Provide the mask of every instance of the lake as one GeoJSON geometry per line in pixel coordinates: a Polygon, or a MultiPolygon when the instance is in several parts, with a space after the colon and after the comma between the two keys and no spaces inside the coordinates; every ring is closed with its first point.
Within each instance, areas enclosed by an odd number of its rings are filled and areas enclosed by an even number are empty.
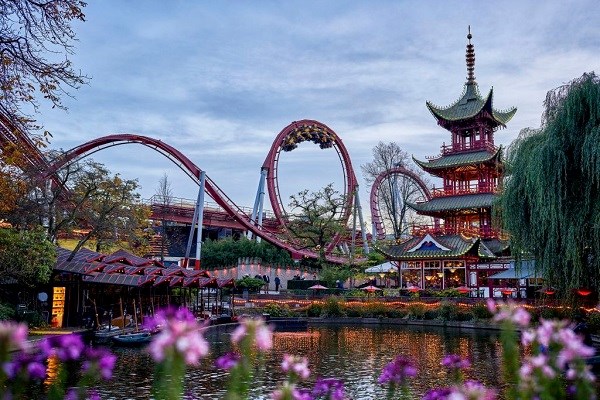
{"type": "MultiPolygon", "coordinates": [[[[419,372],[412,386],[415,398],[420,398],[429,388],[451,384],[448,374],[438,365],[445,354],[458,354],[471,360],[473,366],[467,373],[468,378],[478,379],[491,387],[501,385],[500,361],[501,351],[498,332],[493,331],[435,327],[409,326],[377,327],[353,326],[316,326],[303,331],[274,332],[274,350],[264,358],[264,363],[257,370],[251,395],[251,399],[269,399],[271,393],[284,378],[280,365],[283,354],[287,353],[300,355],[308,357],[311,374],[306,387],[311,387],[318,376],[344,379],[347,395],[352,399],[376,399],[385,398],[386,392],[377,382],[381,369],[399,353],[415,359],[419,372]]],[[[143,349],[116,348],[112,349],[119,357],[112,382],[98,387],[102,399],[146,399],[150,397],[154,362],[143,349]]],[[[217,327],[206,334],[211,346],[211,354],[200,366],[189,369],[186,378],[186,391],[199,399],[219,399],[223,397],[228,373],[212,366],[216,357],[230,350],[230,328],[217,327]]]]}

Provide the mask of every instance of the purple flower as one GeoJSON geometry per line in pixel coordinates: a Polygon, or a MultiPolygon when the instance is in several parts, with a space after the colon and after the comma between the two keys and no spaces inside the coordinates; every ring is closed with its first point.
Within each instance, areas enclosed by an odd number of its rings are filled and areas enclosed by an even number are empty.
{"type": "Polygon", "coordinates": [[[441,365],[449,369],[466,369],[470,367],[470,361],[466,359],[462,359],[459,355],[449,354],[444,357],[441,362],[441,365]]]}
{"type": "Polygon", "coordinates": [[[45,356],[50,356],[55,355],[62,361],[74,361],[79,360],[83,352],[85,346],[80,335],[72,334],[66,335],[54,336],[43,339],[40,344],[40,349],[45,356]]]}
{"type": "Polygon", "coordinates": [[[18,376],[34,380],[43,380],[46,376],[46,368],[40,355],[20,352],[13,360],[4,364],[3,369],[6,374],[10,379],[14,379],[18,376]]]}
{"type": "Polygon", "coordinates": [[[271,395],[271,400],[280,400],[292,398],[290,399],[294,400],[314,400],[310,392],[304,390],[300,390],[293,384],[286,382],[281,388],[274,391],[271,395]]]}
{"type": "Polygon", "coordinates": [[[404,384],[407,378],[416,376],[417,370],[412,361],[408,358],[400,355],[396,357],[396,359],[385,366],[378,380],[380,384],[393,383],[400,384],[404,384]]]}
{"type": "Polygon", "coordinates": [[[344,385],[343,381],[337,379],[331,378],[318,378],[316,382],[312,392],[313,396],[317,397],[322,396],[331,400],[343,400],[345,395],[344,389],[344,385]]]}
{"type": "Polygon", "coordinates": [[[437,388],[427,391],[422,400],[445,400],[450,398],[448,397],[454,393],[452,389],[450,388],[437,388]]]}
{"type": "Polygon", "coordinates": [[[103,379],[108,380],[112,378],[113,371],[117,358],[116,356],[106,349],[100,348],[88,348],[86,352],[86,359],[82,366],[82,371],[85,373],[94,373],[97,371],[103,379]]]}
{"type": "Polygon", "coordinates": [[[220,357],[216,359],[215,364],[216,367],[220,369],[229,370],[236,366],[240,360],[240,356],[237,354],[233,352],[229,352],[220,357]]]}

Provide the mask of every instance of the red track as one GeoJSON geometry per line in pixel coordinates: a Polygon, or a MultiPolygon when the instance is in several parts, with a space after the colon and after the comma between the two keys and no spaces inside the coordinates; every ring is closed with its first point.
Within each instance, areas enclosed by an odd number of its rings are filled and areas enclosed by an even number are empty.
{"type": "MultiPolygon", "coordinates": [[[[112,146],[134,143],[141,144],[153,149],[169,158],[185,172],[198,184],[201,171],[194,163],[178,150],[162,141],[144,136],[132,134],[116,134],[95,139],[80,145],[66,152],[64,156],[52,164],[45,172],[46,177],[51,176],[63,166],[101,150],[112,146]]],[[[252,222],[250,216],[234,203],[210,178],[206,176],[205,191],[212,199],[245,228],[265,240],[289,252],[295,260],[303,257],[314,258],[320,257],[317,253],[306,249],[297,249],[280,237],[257,226],[252,222]]],[[[321,132],[325,129],[334,137],[339,151],[346,162],[348,199],[350,205],[356,184],[356,178],[353,173],[347,151],[335,133],[324,125],[314,121],[305,120],[296,122],[285,128],[278,136],[263,166],[273,168],[269,173],[274,174],[270,180],[269,193],[276,216],[283,225],[281,208],[278,201],[273,201],[273,193],[275,193],[276,160],[282,147],[282,142],[293,130],[297,126],[311,125],[313,130],[321,132]]],[[[348,263],[348,258],[327,255],[327,260],[336,263],[348,263]]],[[[347,207],[345,213],[346,221],[350,214],[351,208],[347,207]]]]}
{"type": "Polygon", "coordinates": [[[427,200],[431,200],[431,193],[419,176],[413,172],[403,167],[396,167],[385,171],[378,175],[371,188],[370,199],[370,206],[371,216],[375,232],[372,233],[380,240],[385,239],[386,236],[381,214],[379,207],[379,188],[382,182],[388,177],[395,174],[407,176],[415,182],[420,188],[427,200]]]}

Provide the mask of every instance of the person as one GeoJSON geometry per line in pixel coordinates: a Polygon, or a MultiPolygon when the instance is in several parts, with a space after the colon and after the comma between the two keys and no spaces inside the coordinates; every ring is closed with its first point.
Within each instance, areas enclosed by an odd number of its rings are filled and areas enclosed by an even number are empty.
{"type": "Polygon", "coordinates": [[[270,279],[268,275],[264,274],[263,277],[263,279],[265,283],[265,293],[267,293],[269,289],[269,285],[270,279]]]}
{"type": "Polygon", "coordinates": [[[277,275],[274,280],[276,292],[279,292],[279,287],[281,282],[279,277],[277,275]]]}

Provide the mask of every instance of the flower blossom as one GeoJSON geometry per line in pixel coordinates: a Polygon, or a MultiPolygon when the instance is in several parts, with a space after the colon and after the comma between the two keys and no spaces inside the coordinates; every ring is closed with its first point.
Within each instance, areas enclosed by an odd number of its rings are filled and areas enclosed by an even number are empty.
{"type": "Polygon", "coordinates": [[[315,400],[310,393],[306,391],[298,389],[295,384],[291,384],[286,382],[281,388],[274,391],[271,395],[271,400],[281,400],[289,398],[293,400],[315,400]]]}
{"type": "Polygon", "coordinates": [[[444,357],[441,362],[441,365],[449,369],[467,369],[472,365],[468,359],[463,359],[458,355],[453,354],[449,354],[444,357]]]}
{"type": "Polygon", "coordinates": [[[108,380],[112,378],[112,374],[118,357],[106,349],[100,348],[88,348],[86,351],[86,358],[82,365],[82,371],[85,373],[93,373],[97,371],[103,379],[108,380]]]}
{"type": "Polygon", "coordinates": [[[40,343],[40,349],[45,356],[57,356],[62,361],[75,361],[79,360],[83,353],[85,346],[80,335],[74,334],[69,334],[65,335],[61,335],[44,338],[40,343]]]}
{"type": "Polygon", "coordinates": [[[381,384],[391,383],[400,384],[404,384],[407,378],[416,376],[417,370],[413,362],[409,358],[399,355],[393,361],[387,364],[382,371],[378,381],[381,384]]]}
{"type": "Polygon", "coordinates": [[[215,366],[220,369],[229,370],[235,367],[238,363],[240,359],[239,355],[233,352],[230,352],[223,355],[215,360],[215,366]]]}
{"type": "Polygon", "coordinates": [[[210,350],[207,342],[202,335],[200,331],[201,326],[190,311],[184,308],[179,309],[168,308],[158,311],[155,317],[145,324],[146,327],[157,326],[161,326],[161,331],[153,340],[149,346],[149,351],[155,361],[160,362],[164,360],[169,354],[178,354],[183,357],[187,365],[197,365],[200,359],[206,356],[210,350]]]}
{"type": "Polygon", "coordinates": [[[524,309],[513,302],[501,303],[497,303],[491,298],[487,298],[487,308],[494,316],[493,320],[497,322],[509,321],[521,327],[528,327],[532,316],[524,309]]]}
{"type": "Polygon", "coordinates": [[[343,400],[345,396],[344,387],[343,381],[333,378],[318,378],[313,389],[312,393],[315,398],[322,397],[332,400],[343,400]]]}
{"type": "Polygon", "coordinates": [[[9,321],[2,321],[0,324],[0,346],[10,351],[17,350],[26,351],[28,348],[27,336],[28,338],[28,328],[26,324],[9,321]]]}
{"type": "Polygon", "coordinates": [[[46,368],[43,357],[39,354],[34,354],[21,352],[11,361],[7,362],[2,366],[5,373],[10,379],[15,379],[18,375],[32,380],[43,380],[46,376],[46,368]]]}
{"type": "Polygon", "coordinates": [[[246,337],[250,337],[252,341],[256,346],[259,351],[264,352],[269,350],[273,347],[272,336],[272,331],[270,327],[265,324],[264,320],[258,319],[242,318],[238,326],[231,335],[232,342],[236,344],[240,342],[246,337]]]}
{"type": "Polygon", "coordinates": [[[306,357],[301,357],[285,354],[282,361],[281,366],[282,370],[287,373],[293,374],[301,379],[306,379],[310,376],[310,371],[308,367],[308,361],[306,357]]]}

